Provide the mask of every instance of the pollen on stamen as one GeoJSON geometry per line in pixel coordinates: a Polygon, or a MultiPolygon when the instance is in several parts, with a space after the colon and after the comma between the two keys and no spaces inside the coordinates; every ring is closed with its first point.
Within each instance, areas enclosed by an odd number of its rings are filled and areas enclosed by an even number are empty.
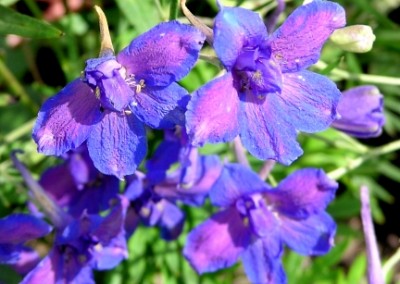
{"type": "Polygon", "coordinates": [[[95,89],[95,95],[97,99],[100,99],[100,89],[101,88],[97,87],[95,89]]]}

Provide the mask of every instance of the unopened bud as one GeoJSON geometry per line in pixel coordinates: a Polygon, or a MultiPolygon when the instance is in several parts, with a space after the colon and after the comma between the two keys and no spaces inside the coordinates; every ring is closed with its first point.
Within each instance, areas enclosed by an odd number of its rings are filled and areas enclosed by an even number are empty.
{"type": "Polygon", "coordinates": [[[370,51],[375,40],[375,36],[370,26],[364,25],[355,25],[351,26],[348,26],[334,31],[330,38],[331,41],[343,49],[343,50],[358,53],[364,53],[370,51]]]}

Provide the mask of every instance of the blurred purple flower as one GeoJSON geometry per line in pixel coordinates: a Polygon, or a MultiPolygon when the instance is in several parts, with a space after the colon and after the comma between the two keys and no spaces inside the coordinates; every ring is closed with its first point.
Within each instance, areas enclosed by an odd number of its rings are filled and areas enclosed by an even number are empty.
{"type": "Polygon", "coordinates": [[[88,60],[82,77],[70,83],[56,95],[45,102],[40,111],[33,132],[33,137],[38,146],[38,151],[47,155],[61,155],[72,149],[76,148],[86,141],[90,156],[98,170],[105,174],[114,175],[120,178],[135,172],[136,168],[145,156],[147,150],[145,125],[156,128],[171,128],[176,124],[183,125],[185,108],[189,98],[186,90],[175,83],[188,73],[198,58],[198,53],[204,42],[204,36],[193,27],[173,21],[166,23],[162,23],[135,39],[115,57],[112,50],[101,50],[101,57],[88,60]]]}
{"type": "Polygon", "coordinates": [[[189,233],[184,251],[184,255],[198,273],[210,272],[229,267],[235,263],[241,258],[247,275],[252,283],[285,283],[285,275],[280,261],[284,243],[298,253],[305,255],[317,255],[327,253],[333,245],[333,237],[336,230],[336,226],[333,220],[325,211],[326,206],[334,197],[338,184],[329,179],[322,170],[314,169],[303,169],[295,172],[284,180],[274,189],[262,181],[257,174],[246,167],[238,164],[228,164],[224,169],[220,177],[210,191],[210,197],[213,204],[224,208],[189,233]]]}
{"type": "Polygon", "coordinates": [[[332,123],[332,127],[333,127],[350,135],[360,138],[368,138],[380,136],[385,120],[383,109],[383,97],[378,88],[372,85],[370,86],[361,86],[350,89],[344,92],[343,93],[339,102],[337,110],[340,116],[332,123]]]}
{"type": "Polygon", "coordinates": [[[124,227],[126,209],[129,203],[125,198],[121,197],[110,213],[105,217],[84,213],[77,219],[75,219],[64,228],[57,228],[54,245],[48,256],[43,259],[23,280],[21,283],[40,283],[44,284],[63,283],[75,283],[84,284],[95,283],[92,274],[92,269],[101,270],[112,269],[128,256],[124,227]]]}
{"type": "Polygon", "coordinates": [[[127,177],[128,183],[125,195],[132,201],[132,209],[128,215],[129,222],[127,231],[132,232],[140,222],[148,226],[159,226],[161,230],[161,234],[164,239],[170,240],[178,237],[181,232],[184,221],[184,214],[175,203],[182,202],[194,206],[198,206],[203,203],[212,185],[217,179],[221,173],[222,167],[218,156],[202,156],[198,155],[197,149],[191,146],[186,143],[186,136],[184,132],[173,133],[172,131],[166,131],[165,139],[159,146],[152,157],[146,165],[148,172],[146,176],[138,172],[134,175],[127,177]],[[170,166],[176,163],[180,163],[178,167],[170,172],[170,166]]]}
{"type": "Polygon", "coordinates": [[[118,198],[119,188],[120,181],[115,177],[106,175],[99,172],[94,166],[88,155],[85,145],[82,145],[77,149],[64,154],[65,162],[54,167],[48,169],[43,173],[39,182],[45,191],[58,205],[75,218],[79,218],[84,211],[90,214],[96,214],[109,208],[112,201],[118,198]]]}
{"type": "Polygon", "coordinates": [[[305,70],[319,59],[321,48],[334,30],[345,25],[345,13],[342,7],[333,2],[316,0],[295,10],[287,19],[282,26],[269,37],[265,25],[258,14],[241,8],[221,7],[214,24],[214,50],[228,72],[197,90],[193,95],[188,105],[186,115],[186,126],[191,142],[196,146],[208,142],[213,143],[231,141],[239,134],[245,148],[254,156],[261,159],[273,159],[285,164],[289,164],[302,154],[302,150],[296,141],[297,131],[314,132],[326,129],[336,117],[336,108],[341,94],[333,82],[324,76],[305,70]]]}
{"type": "Polygon", "coordinates": [[[45,236],[51,231],[52,227],[42,220],[37,218],[34,216],[26,214],[16,213],[0,219],[0,263],[12,265],[19,273],[26,273],[38,263],[40,259],[38,254],[29,247],[24,246],[25,242],[45,236]]]}

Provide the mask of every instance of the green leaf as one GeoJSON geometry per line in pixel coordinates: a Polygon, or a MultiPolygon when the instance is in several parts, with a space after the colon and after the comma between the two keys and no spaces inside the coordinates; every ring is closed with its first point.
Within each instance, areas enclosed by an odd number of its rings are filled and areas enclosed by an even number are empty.
{"type": "Polygon", "coordinates": [[[347,282],[345,283],[361,283],[364,276],[366,272],[366,268],[367,262],[365,254],[362,254],[357,256],[355,260],[353,261],[348,273],[347,282]]]}
{"type": "Polygon", "coordinates": [[[64,33],[58,29],[45,22],[39,20],[19,13],[12,10],[4,6],[0,5],[0,35],[4,35],[13,34],[25,37],[34,38],[52,38],[61,37],[64,33]]]}

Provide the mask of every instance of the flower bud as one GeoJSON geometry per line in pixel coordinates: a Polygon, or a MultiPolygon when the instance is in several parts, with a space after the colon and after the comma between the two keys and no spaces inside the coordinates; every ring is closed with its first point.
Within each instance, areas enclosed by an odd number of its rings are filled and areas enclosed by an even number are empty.
{"type": "Polygon", "coordinates": [[[383,110],[383,97],[376,86],[359,86],[342,93],[342,95],[337,108],[339,114],[339,118],[332,123],[332,127],[342,131],[350,135],[360,138],[365,138],[376,137],[380,135],[382,131],[382,127],[385,121],[383,110]]]}
{"type": "Polygon", "coordinates": [[[372,48],[373,43],[376,38],[370,26],[364,25],[354,25],[352,26],[348,26],[334,31],[330,38],[331,41],[346,51],[354,52],[359,53],[364,53],[370,51],[372,48]]]}

